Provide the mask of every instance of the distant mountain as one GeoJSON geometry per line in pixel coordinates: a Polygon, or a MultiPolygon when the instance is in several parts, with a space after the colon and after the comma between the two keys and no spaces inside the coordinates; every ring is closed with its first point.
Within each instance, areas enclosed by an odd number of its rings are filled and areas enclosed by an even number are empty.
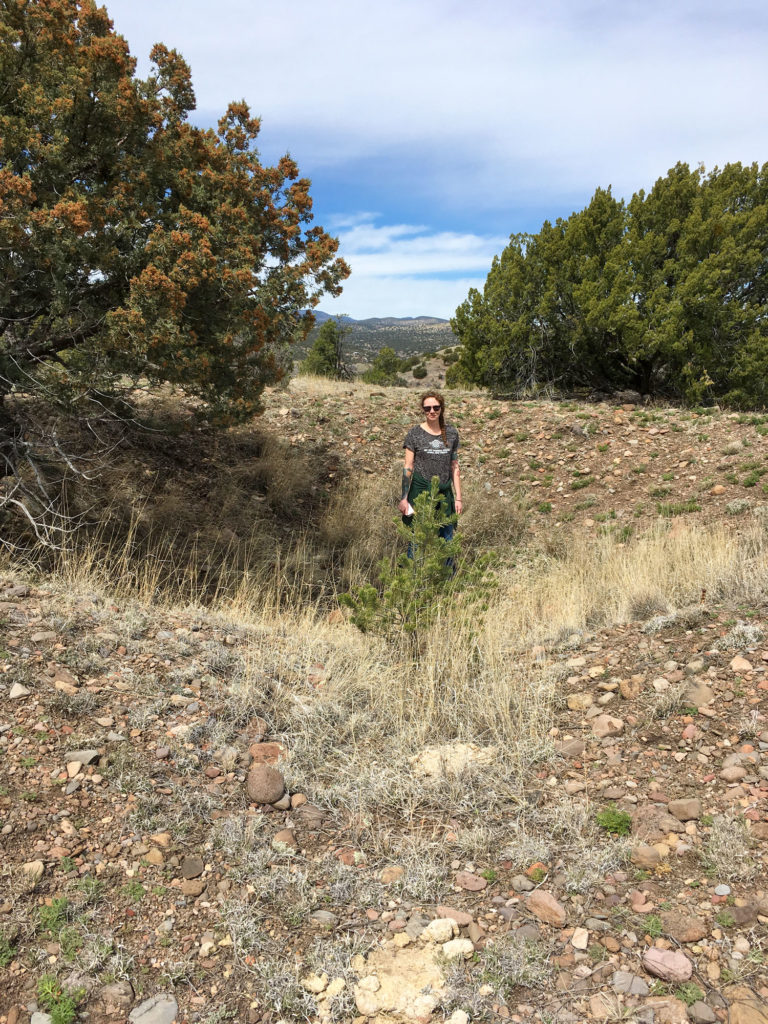
{"type": "Polygon", "coordinates": [[[316,325],[306,341],[295,349],[295,358],[302,359],[311,345],[320,326],[329,319],[335,319],[348,329],[345,346],[350,362],[370,363],[380,349],[386,346],[391,347],[401,357],[437,351],[458,343],[452,331],[448,320],[425,315],[413,317],[373,317],[359,320],[349,317],[334,317],[322,311],[314,311],[316,325]]]}
{"type": "Polygon", "coordinates": [[[338,317],[315,309],[314,314],[317,325],[321,324],[329,319],[336,319],[345,324],[358,324],[373,328],[395,326],[402,324],[420,323],[431,324],[448,324],[449,320],[430,316],[402,317],[377,317],[365,318],[360,320],[346,316],[338,317]]]}

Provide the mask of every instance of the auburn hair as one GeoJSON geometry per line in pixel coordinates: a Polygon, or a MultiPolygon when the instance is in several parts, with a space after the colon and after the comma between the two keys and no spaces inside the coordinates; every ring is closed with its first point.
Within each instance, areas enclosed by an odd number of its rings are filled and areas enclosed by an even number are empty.
{"type": "Polygon", "coordinates": [[[443,443],[447,445],[447,438],[444,415],[445,411],[445,401],[443,395],[438,391],[434,390],[430,390],[422,393],[420,397],[420,404],[423,412],[423,404],[426,398],[433,398],[438,400],[440,404],[439,422],[443,443]]]}

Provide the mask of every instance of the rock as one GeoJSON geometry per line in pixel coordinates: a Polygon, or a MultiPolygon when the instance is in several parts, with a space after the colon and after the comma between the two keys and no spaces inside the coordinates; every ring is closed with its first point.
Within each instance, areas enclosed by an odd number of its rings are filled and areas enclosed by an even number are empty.
{"type": "Polygon", "coordinates": [[[103,986],[96,995],[96,1004],[100,1012],[109,1017],[115,1017],[124,1020],[134,999],[134,991],[129,981],[121,981],[111,983],[103,986]]]}
{"type": "Polygon", "coordinates": [[[577,711],[583,711],[590,707],[594,703],[592,694],[585,692],[572,694],[567,697],[567,706],[570,710],[577,711]]]}
{"type": "Polygon", "coordinates": [[[555,744],[555,748],[558,754],[564,757],[570,757],[575,758],[579,757],[584,753],[586,746],[582,740],[574,738],[568,738],[555,744]]]}
{"type": "Polygon", "coordinates": [[[709,494],[717,496],[726,493],[726,487],[721,484],[717,484],[710,488],[709,494]]]}
{"type": "Polygon", "coordinates": [[[648,996],[649,988],[646,982],[640,977],[626,971],[616,971],[611,978],[611,985],[616,992],[640,996],[648,996]]]}
{"type": "Polygon", "coordinates": [[[197,878],[195,879],[183,879],[181,886],[181,890],[184,895],[193,897],[197,897],[201,895],[207,887],[206,883],[203,879],[197,878]]]}
{"type": "Polygon", "coordinates": [[[427,747],[409,760],[414,770],[418,775],[437,778],[446,775],[457,775],[472,764],[485,765],[493,763],[497,756],[497,748],[492,746],[486,747],[457,742],[437,746],[427,747]]]}
{"type": "Polygon", "coordinates": [[[456,874],[455,879],[456,885],[468,891],[477,892],[484,890],[487,886],[487,880],[469,871],[461,871],[456,874]]]}
{"type": "MultiPolygon", "coordinates": [[[[258,804],[273,804],[282,797],[285,791],[285,785],[283,776],[275,767],[265,764],[256,764],[249,771],[246,782],[246,788],[247,794],[251,801],[258,804]]],[[[305,805],[299,810],[303,810],[310,805],[305,805]]]]}
{"type": "Polygon", "coordinates": [[[717,1019],[715,1012],[707,1004],[702,1001],[695,1001],[688,1009],[688,1015],[690,1020],[697,1024],[713,1024],[717,1019]]]}
{"type": "Polygon", "coordinates": [[[299,845],[293,830],[286,828],[276,833],[272,840],[272,845],[279,847],[281,846],[286,847],[295,852],[299,850],[299,845]]]}
{"type": "Polygon", "coordinates": [[[705,921],[696,916],[684,914],[676,910],[664,911],[662,917],[664,932],[680,943],[696,942],[706,937],[708,930],[705,921]]]}
{"type": "Polygon", "coordinates": [[[715,888],[713,893],[717,896],[727,896],[731,894],[731,887],[724,883],[719,883],[715,888]]]}
{"type": "Polygon", "coordinates": [[[751,673],[753,670],[753,666],[747,659],[740,655],[738,655],[731,660],[730,665],[731,670],[735,673],[751,673]]]}
{"type": "Polygon", "coordinates": [[[174,997],[169,994],[159,994],[144,1001],[132,1010],[128,1017],[128,1021],[132,1024],[173,1024],[178,1012],[178,1005],[174,997]]]}
{"type": "Polygon", "coordinates": [[[22,869],[27,885],[33,887],[42,879],[45,869],[42,860],[36,860],[23,864],[22,869]]]}
{"type": "Polygon", "coordinates": [[[683,833],[686,827],[662,806],[645,804],[638,807],[636,811],[632,813],[632,832],[638,839],[650,844],[661,842],[671,833],[683,833]]]}
{"type": "Polygon", "coordinates": [[[181,872],[184,879],[190,880],[198,877],[204,872],[204,861],[198,856],[194,855],[184,856],[181,865],[181,872]]]}
{"type": "Polygon", "coordinates": [[[324,971],[320,974],[313,974],[308,976],[301,980],[301,986],[308,992],[315,994],[323,993],[327,989],[329,982],[328,976],[324,971]]]}
{"type": "Polygon", "coordinates": [[[36,1011],[32,1013],[30,1020],[30,1024],[52,1024],[53,1020],[52,1015],[40,1011],[36,1011]]]}
{"type": "Polygon", "coordinates": [[[362,966],[362,971],[368,971],[367,975],[361,976],[353,991],[358,1012],[366,1016],[387,1019],[390,1014],[398,1020],[427,1020],[439,1004],[444,990],[444,979],[441,969],[435,962],[435,947],[431,943],[423,946],[408,946],[398,949],[388,945],[381,949],[374,950],[362,966]]]}
{"type": "Polygon", "coordinates": [[[714,692],[712,688],[703,682],[693,680],[688,685],[685,692],[686,700],[690,702],[692,706],[697,708],[707,706],[714,698],[714,692]]]}
{"type": "Polygon", "coordinates": [[[566,921],[566,912],[563,906],[547,892],[541,889],[533,892],[525,898],[525,905],[529,912],[545,923],[558,927],[563,927],[566,921]]]}
{"type": "Polygon", "coordinates": [[[692,975],[693,967],[691,960],[683,953],[670,950],[651,948],[644,953],[642,963],[646,971],[656,977],[668,982],[678,984],[689,980],[692,975]]]}
{"type": "Polygon", "coordinates": [[[720,778],[729,783],[739,781],[747,776],[747,770],[740,765],[730,765],[722,770],[719,774],[720,778]]]}
{"type": "Polygon", "coordinates": [[[469,1024],[470,1020],[469,1015],[464,1010],[456,1009],[444,1024],[469,1024]]]}
{"type": "Polygon", "coordinates": [[[20,683],[16,682],[11,686],[9,694],[9,699],[20,699],[30,695],[31,691],[20,683]]]}
{"type": "Polygon", "coordinates": [[[688,799],[676,799],[669,802],[667,806],[669,813],[681,821],[697,820],[701,817],[702,811],[701,800],[694,798],[688,799]]]}
{"type": "Polygon", "coordinates": [[[144,856],[148,863],[154,866],[163,866],[165,859],[163,853],[156,847],[152,847],[144,856]]]}
{"type": "Polygon", "coordinates": [[[731,917],[736,927],[744,927],[752,924],[756,922],[759,910],[756,904],[748,903],[741,906],[738,905],[727,908],[727,912],[731,917]]]}
{"type": "Polygon", "coordinates": [[[389,885],[401,879],[405,873],[403,867],[399,865],[391,865],[382,869],[379,876],[381,883],[385,885],[389,885]]]}
{"type": "Polygon", "coordinates": [[[469,926],[473,920],[472,914],[446,906],[440,905],[435,909],[439,918],[446,918],[455,921],[458,926],[469,926]]]}
{"type": "Polygon", "coordinates": [[[283,744],[276,742],[254,742],[249,747],[249,752],[255,764],[263,764],[276,765],[278,761],[286,756],[287,751],[283,744]]]}
{"type": "Polygon", "coordinates": [[[634,677],[630,679],[622,679],[619,684],[619,692],[624,700],[632,700],[637,698],[643,689],[644,683],[641,677],[634,677]]]}
{"type": "Polygon", "coordinates": [[[88,765],[100,759],[100,752],[95,749],[85,749],[83,750],[68,751],[66,755],[67,762],[78,762],[82,765],[88,765]]]}
{"type": "Polygon", "coordinates": [[[525,892],[529,892],[535,889],[535,883],[525,875],[517,874],[511,880],[511,887],[513,891],[518,893],[525,892]]]}
{"type": "Polygon", "coordinates": [[[688,1007],[688,1019],[696,1024],[714,1024],[717,1020],[717,1016],[712,1008],[702,1001],[696,1001],[688,1007]]]}
{"type": "Polygon", "coordinates": [[[322,809],[311,803],[306,802],[295,809],[292,817],[295,822],[303,828],[311,831],[321,827],[327,816],[326,812],[322,809]]]}
{"type": "Polygon", "coordinates": [[[438,918],[430,922],[424,929],[421,934],[421,938],[426,941],[430,941],[437,944],[443,944],[448,942],[454,938],[454,928],[459,928],[451,918],[438,918]]]}
{"type": "Polygon", "coordinates": [[[625,724],[623,720],[606,714],[602,714],[594,718],[591,723],[593,732],[596,737],[602,738],[621,735],[624,730],[625,724]]]}
{"type": "Polygon", "coordinates": [[[583,951],[587,949],[589,945],[589,931],[584,928],[575,928],[571,939],[571,943],[574,948],[578,950],[583,951]]]}
{"type": "Polygon", "coordinates": [[[633,865],[646,870],[655,868],[661,861],[661,855],[655,848],[642,842],[632,849],[630,860],[633,865]]]}
{"type": "Polygon", "coordinates": [[[280,810],[286,810],[290,809],[290,797],[288,793],[285,793],[279,800],[275,801],[272,805],[275,809],[280,810]]]}
{"type": "Polygon", "coordinates": [[[578,779],[568,779],[564,784],[564,789],[567,795],[571,796],[577,793],[582,792],[587,788],[584,782],[578,779]]]}
{"type": "Polygon", "coordinates": [[[672,996],[662,996],[660,997],[650,997],[643,1003],[643,1011],[650,1015],[641,1019],[648,1024],[689,1024],[689,1021],[686,1004],[682,1001],[672,996]]]}
{"type": "Polygon", "coordinates": [[[456,938],[442,944],[442,954],[447,960],[464,959],[471,957],[474,952],[474,944],[469,938],[456,938]]]}
{"type": "Polygon", "coordinates": [[[732,985],[724,990],[723,994],[729,1003],[729,1024],[768,1024],[768,1008],[765,1002],[758,998],[751,989],[744,985],[732,985]]]}

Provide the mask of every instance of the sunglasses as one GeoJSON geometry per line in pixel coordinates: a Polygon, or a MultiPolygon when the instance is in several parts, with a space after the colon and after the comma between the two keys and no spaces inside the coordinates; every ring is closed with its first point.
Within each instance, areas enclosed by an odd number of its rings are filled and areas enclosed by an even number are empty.
{"type": "Polygon", "coordinates": [[[424,405],[422,409],[426,412],[435,412],[440,411],[442,407],[439,405],[424,405]]]}

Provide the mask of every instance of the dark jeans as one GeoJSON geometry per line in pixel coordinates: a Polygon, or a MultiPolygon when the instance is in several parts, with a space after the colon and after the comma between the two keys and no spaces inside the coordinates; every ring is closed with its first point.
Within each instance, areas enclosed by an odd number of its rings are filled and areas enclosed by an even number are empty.
{"type": "MultiPolygon", "coordinates": [[[[452,540],[454,533],[454,524],[447,524],[439,528],[438,533],[439,536],[447,541],[452,540]]],[[[412,542],[409,542],[407,553],[407,557],[412,559],[414,557],[413,546],[412,542]]],[[[454,561],[451,557],[446,560],[446,565],[455,570],[454,561]]]]}

